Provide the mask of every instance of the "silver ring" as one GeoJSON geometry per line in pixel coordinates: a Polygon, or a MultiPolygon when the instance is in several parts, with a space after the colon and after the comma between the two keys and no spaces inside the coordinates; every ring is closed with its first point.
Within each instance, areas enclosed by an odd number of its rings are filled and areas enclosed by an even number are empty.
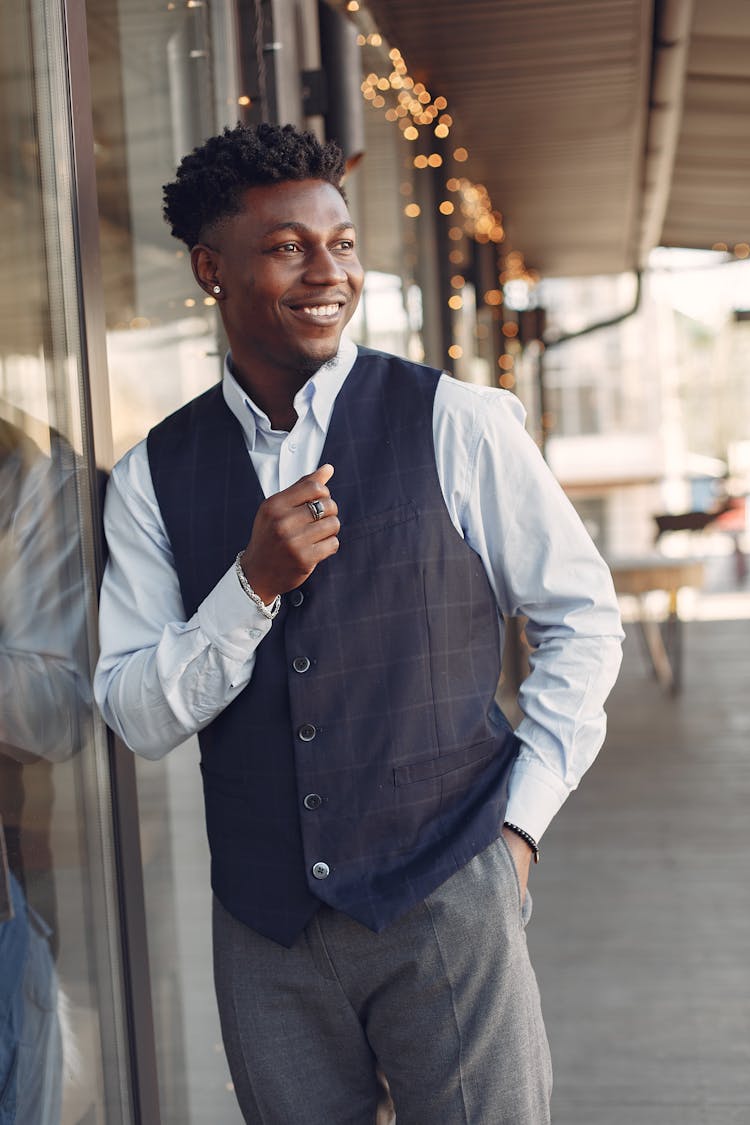
{"type": "Polygon", "coordinates": [[[321,519],[324,515],[324,506],[322,500],[316,500],[312,501],[306,502],[307,506],[311,513],[314,521],[321,519]]]}

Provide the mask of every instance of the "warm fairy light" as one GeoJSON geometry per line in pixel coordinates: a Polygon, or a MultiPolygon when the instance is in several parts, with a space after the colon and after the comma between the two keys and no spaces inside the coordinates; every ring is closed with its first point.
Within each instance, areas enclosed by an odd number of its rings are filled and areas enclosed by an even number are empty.
{"type": "Polygon", "coordinates": [[[453,359],[460,359],[463,355],[463,350],[461,346],[455,344],[448,347],[448,355],[453,359]]]}
{"type": "Polygon", "coordinates": [[[360,7],[358,0],[348,0],[347,7],[348,12],[355,12],[359,11],[360,7]]]}
{"type": "Polygon", "coordinates": [[[509,372],[504,372],[498,379],[499,386],[504,389],[510,390],[515,386],[516,380],[514,375],[509,372]]]}
{"type": "Polygon", "coordinates": [[[465,256],[463,252],[459,249],[454,249],[449,252],[449,261],[454,265],[459,265],[463,264],[465,256]]]}
{"type": "Polygon", "coordinates": [[[244,95],[240,95],[237,99],[238,104],[244,106],[248,106],[252,105],[250,96],[244,95]]]}
{"type": "MultiPolygon", "coordinates": [[[[363,97],[376,109],[382,110],[387,121],[397,125],[407,142],[417,141],[422,128],[433,130],[431,135],[442,141],[448,138],[454,126],[454,118],[448,111],[448,100],[442,95],[434,97],[424,82],[409,74],[406,61],[398,47],[385,48],[381,34],[371,30],[372,24],[365,12],[354,21],[359,24],[358,46],[382,48],[371,60],[385,73],[369,72],[360,84],[363,97]]],[[[456,204],[447,199],[438,204],[438,211],[445,216],[454,215],[461,225],[452,226],[447,233],[450,241],[459,242],[467,236],[481,244],[502,244],[506,237],[501,213],[494,209],[487,188],[464,177],[451,176],[446,181],[446,190],[458,196],[456,204]]],[[[507,256],[498,265],[499,283],[522,278],[533,285],[539,277],[527,269],[522,255],[515,252],[517,259],[507,256]]],[[[420,170],[442,167],[449,158],[441,153],[428,151],[413,158],[413,168],[420,170]]],[[[451,159],[460,165],[469,161],[469,150],[462,145],[452,150],[451,159]]],[[[485,296],[485,304],[499,306],[503,299],[501,289],[491,289],[485,296]]],[[[750,257],[750,244],[740,243],[733,249],[736,257],[750,257]]],[[[359,0],[349,0],[345,9],[352,13],[361,11],[359,0]]],[[[405,212],[412,218],[420,213],[418,205],[410,203],[405,212]]],[[[413,190],[410,184],[402,193],[410,196],[413,190]]],[[[463,260],[450,259],[454,265],[463,260]]]]}
{"type": "Polygon", "coordinates": [[[511,339],[517,337],[519,329],[518,325],[515,322],[509,321],[503,324],[501,330],[503,335],[507,338],[511,339]]]}
{"type": "Polygon", "coordinates": [[[451,277],[450,282],[452,287],[458,289],[462,288],[466,284],[465,279],[463,275],[459,274],[456,274],[451,277]]]}
{"type": "Polygon", "coordinates": [[[410,203],[404,208],[404,212],[407,217],[412,218],[418,217],[421,212],[421,209],[419,205],[415,203],[410,203]]]}
{"type": "Polygon", "coordinates": [[[724,242],[717,242],[712,245],[712,250],[717,251],[728,252],[728,244],[724,242]]]}
{"type": "Polygon", "coordinates": [[[183,301],[185,307],[191,308],[195,306],[196,302],[194,298],[188,298],[183,301]]]}
{"type": "Polygon", "coordinates": [[[448,300],[448,304],[450,308],[454,310],[460,310],[463,306],[463,300],[461,296],[457,295],[452,295],[448,300]]]}
{"type": "Polygon", "coordinates": [[[736,257],[744,259],[750,256],[750,244],[743,242],[735,244],[734,253],[736,257]]]}
{"type": "Polygon", "coordinates": [[[206,306],[211,306],[216,304],[216,299],[211,296],[206,296],[203,300],[203,304],[206,306]]]}
{"type": "Polygon", "coordinates": [[[502,354],[497,361],[499,367],[504,370],[507,371],[512,369],[514,364],[514,358],[508,354],[502,354]]]}

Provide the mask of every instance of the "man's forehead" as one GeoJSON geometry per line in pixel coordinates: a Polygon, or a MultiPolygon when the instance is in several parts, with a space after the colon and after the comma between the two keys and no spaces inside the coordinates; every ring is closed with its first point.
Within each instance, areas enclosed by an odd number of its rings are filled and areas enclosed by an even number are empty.
{"type": "Polygon", "coordinates": [[[333,228],[351,227],[353,223],[345,201],[335,186],[325,181],[315,180],[302,180],[256,186],[246,189],[243,199],[244,211],[266,229],[270,231],[289,227],[300,230],[317,228],[323,225],[333,228]]]}

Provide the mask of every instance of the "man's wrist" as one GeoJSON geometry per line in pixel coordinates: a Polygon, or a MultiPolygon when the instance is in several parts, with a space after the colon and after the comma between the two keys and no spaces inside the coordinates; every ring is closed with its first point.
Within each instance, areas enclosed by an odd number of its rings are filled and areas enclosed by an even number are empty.
{"type": "Polygon", "coordinates": [[[280,595],[277,594],[273,600],[267,604],[262,599],[255,591],[250,584],[245,574],[242,564],[242,558],[245,551],[240,551],[236,557],[235,562],[235,571],[241,587],[245,593],[267,619],[273,620],[279,612],[281,601],[280,595]]]}
{"type": "Polygon", "coordinates": [[[537,842],[531,835],[522,828],[506,820],[503,825],[503,829],[507,829],[526,843],[532,854],[533,858],[535,864],[539,862],[540,854],[537,842]]]}

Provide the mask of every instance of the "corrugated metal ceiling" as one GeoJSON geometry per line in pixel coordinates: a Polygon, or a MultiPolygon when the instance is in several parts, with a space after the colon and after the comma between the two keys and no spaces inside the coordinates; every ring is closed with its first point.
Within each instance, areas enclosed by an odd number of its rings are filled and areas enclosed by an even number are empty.
{"type": "MultiPolygon", "coordinates": [[[[503,212],[510,242],[523,252],[529,265],[548,275],[609,273],[632,268],[639,263],[639,238],[648,201],[643,192],[654,30],[654,0],[431,0],[369,0],[368,7],[390,44],[401,50],[413,75],[423,81],[434,95],[443,94],[455,119],[455,140],[469,149],[468,175],[487,185],[495,205],[503,212]]],[[[732,245],[750,238],[750,146],[746,143],[750,116],[750,3],[746,0],[695,0],[681,125],[668,203],[659,241],[665,244],[709,247],[720,240],[732,245]]]]}

